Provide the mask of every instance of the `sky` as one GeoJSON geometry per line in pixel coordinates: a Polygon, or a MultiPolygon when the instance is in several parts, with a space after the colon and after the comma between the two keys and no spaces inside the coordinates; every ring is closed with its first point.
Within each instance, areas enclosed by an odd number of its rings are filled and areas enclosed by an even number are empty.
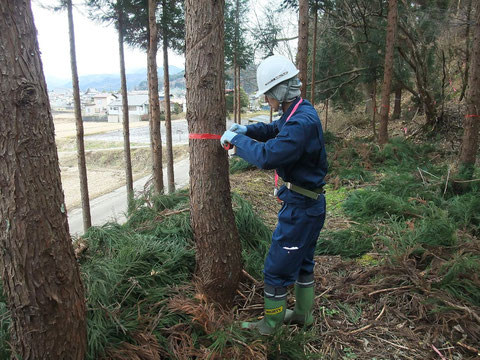
{"type": "MultiPolygon", "coordinates": [[[[77,61],[77,68],[79,76],[94,74],[115,74],[120,72],[119,68],[118,35],[113,25],[108,26],[89,20],[84,9],[80,6],[75,8],[73,14],[77,61]]],[[[56,0],[32,0],[32,9],[38,34],[38,39],[45,76],[63,79],[69,79],[71,75],[68,24],[66,12],[54,12],[43,8],[39,5],[54,5],[56,0]]],[[[147,61],[146,52],[125,45],[125,60],[127,72],[147,67],[147,61]]],[[[184,57],[169,51],[169,64],[184,69],[184,57]]],[[[156,62],[160,68],[163,64],[163,56],[160,50],[156,62]]]]}
{"type": "MultiPolygon", "coordinates": [[[[78,75],[105,74],[119,74],[118,36],[112,24],[108,26],[88,19],[86,10],[80,5],[74,7],[74,18],[77,64],[78,75]]],[[[55,12],[42,8],[41,5],[51,6],[57,4],[59,0],[32,0],[32,9],[38,34],[38,39],[42,60],[45,75],[50,78],[65,79],[71,78],[68,25],[66,12],[55,12]]],[[[146,53],[139,49],[131,48],[125,44],[125,60],[127,72],[147,67],[147,60],[146,53]]],[[[252,10],[251,19],[256,18],[263,7],[279,2],[281,0],[258,0],[250,2],[256,5],[252,10]]],[[[169,64],[183,69],[185,65],[184,55],[178,55],[169,50],[169,64]]],[[[160,68],[163,64],[163,56],[160,50],[157,56],[157,64],[160,68]]],[[[294,24],[297,20],[291,20],[294,24]]],[[[297,16],[293,14],[293,19],[297,16]]]]}

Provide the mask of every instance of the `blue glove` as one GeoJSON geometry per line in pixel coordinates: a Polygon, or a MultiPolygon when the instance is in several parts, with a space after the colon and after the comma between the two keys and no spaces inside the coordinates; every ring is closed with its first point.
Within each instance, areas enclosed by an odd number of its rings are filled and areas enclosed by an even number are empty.
{"type": "Polygon", "coordinates": [[[226,145],[226,143],[231,143],[232,139],[238,134],[229,130],[225,131],[220,140],[222,146],[226,145]]]}
{"type": "Polygon", "coordinates": [[[238,134],[242,134],[245,135],[247,131],[247,127],[246,126],[235,123],[230,127],[229,131],[230,131],[234,132],[238,134]]]}

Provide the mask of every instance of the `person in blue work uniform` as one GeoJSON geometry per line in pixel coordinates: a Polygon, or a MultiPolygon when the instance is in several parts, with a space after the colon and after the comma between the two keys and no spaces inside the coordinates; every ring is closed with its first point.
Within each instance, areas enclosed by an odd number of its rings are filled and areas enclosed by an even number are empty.
{"type": "Polygon", "coordinates": [[[314,253],[318,237],[324,223],[326,207],[323,191],[324,181],[328,166],[321,122],[313,106],[306,100],[300,97],[300,82],[297,76],[299,71],[291,61],[282,56],[273,55],[265,59],[257,68],[258,97],[264,94],[266,100],[275,111],[284,110],[281,118],[269,124],[259,123],[246,126],[235,124],[223,134],[220,141],[222,145],[229,143],[236,146],[236,154],[252,164],[262,169],[275,169],[277,175],[285,181],[278,191],[275,183],[275,194],[283,203],[278,215],[278,223],[272,237],[272,242],[264,266],[264,287],[265,316],[261,321],[241,323],[243,328],[257,329],[261,334],[271,334],[283,323],[296,323],[302,325],[309,325],[313,324],[314,287],[314,253]],[[286,310],[287,286],[295,283],[295,292],[296,302],[293,310],[286,310]]]}

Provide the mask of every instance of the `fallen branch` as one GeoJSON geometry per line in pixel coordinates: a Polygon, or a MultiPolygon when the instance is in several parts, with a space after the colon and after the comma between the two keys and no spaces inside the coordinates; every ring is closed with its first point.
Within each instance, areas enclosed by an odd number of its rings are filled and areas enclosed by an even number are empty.
{"type": "Polygon", "coordinates": [[[255,284],[259,283],[258,282],[254,277],[249,274],[246,270],[242,269],[242,274],[251,281],[255,284]]]}
{"type": "Polygon", "coordinates": [[[371,296],[375,294],[386,292],[394,291],[399,290],[404,290],[409,289],[413,287],[412,285],[406,285],[408,286],[403,286],[399,287],[391,288],[377,290],[370,293],[367,295],[371,296]]]}
{"type": "MultiPolygon", "coordinates": [[[[374,325],[375,324],[371,323],[361,328],[351,331],[346,334],[351,335],[359,333],[368,329],[374,325]]],[[[381,311],[377,317],[376,316],[375,321],[378,321],[383,314],[385,310],[386,305],[384,305],[381,311]]]]}
{"type": "Polygon", "coordinates": [[[480,355],[480,350],[473,347],[465,344],[459,341],[458,340],[457,345],[458,345],[470,351],[476,353],[479,357],[480,355]]]}
{"type": "Polygon", "coordinates": [[[474,179],[472,180],[453,180],[453,182],[460,183],[467,183],[480,181],[480,179],[474,179]]]}

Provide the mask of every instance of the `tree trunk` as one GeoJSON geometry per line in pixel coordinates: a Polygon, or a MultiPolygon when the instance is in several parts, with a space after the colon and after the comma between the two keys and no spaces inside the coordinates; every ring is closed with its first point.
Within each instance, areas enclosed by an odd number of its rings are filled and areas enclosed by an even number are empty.
{"type": "Polygon", "coordinates": [[[465,95],[468,84],[469,73],[470,59],[470,28],[472,4],[472,0],[469,0],[467,6],[466,28],[465,35],[465,70],[463,78],[462,90],[460,95],[459,102],[461,102],[465,95]]]}
{"type": "Polygon", "coordinates": [[[167,157],[167,170],[168,190],[169,194],[175,192],[174,171],[173,149],[172,136],[172,128],[171,119],[170,98],[169,75],[168,69],[169,65],[168,54],[168,44],[166,24],[166,14],[168,10],[166,0],[162,0],[163,14],[163,37],[163,52],[164,84],[165,106],[165,119],[166,135],[167,157]]]}
{"type": "Polygon", "coordinates": [[[327,97],[326,102],[326,110],[325,123],[325,127],[324,131],[327,131],[328,125],[328,114],[329,104],[329,100],[327,97]]]}
{"type": "Polygon", "coordinates": [[[318,17],[318,2],[317,0],[316,5],[314,19],[314,28],[313,39],[312,60],[312,65],[311,70],[312,68],[311,79],[311,90],[310,101],[314,107],[315,101],[315,86],[316,76],[315,78],[316,72],[316,57],[317,39],[318,17]]]}
{"type": "Polygon", "coordinates": [[[129,131],[129,123],[128,100],[125,65],[124,52],[124,39],[123,35],[124,29],[123,13],[122,10],[118,10],[118,34],[119,50],[120,64],[121,86],[123,121],[124,152],[126,184],[128,203],[130,207],[134,197],[131,157],[129,131]]]}
{"type": "Polygon", "coordinates": [[[158,44],[157,43],[158,33],[157,35],[156,11],[157,5],[156,0],[148,0],[149,12],[149,39],[147,59],[148,73],[149,101],[149,106],[150,110],[149,117],[150,133],[151,139],[154,189],[157,194],[163,193],[164,189],[162,162],[162,147],[160,125],[160,109],[159,102],[158,81],[157,64],[156,60],[158,44]]]}
{"type": "Polygon", "coordinates": [[[397,0],[389,0],[387,31],[385,56],[384,79],[382,89],[381,116],[379,132],[379,144],[383,145],[388,142],[388,120],[390,105],[390,93],[393,71],[394,47],[396,34],[397,14],[397,0]]]}
{"type": "MultiPolygon", "coordinates": [[[[232,303],[238,285],[241,269],[241,248],[232,208],[229,179],[227,154],[217,140],[190,139],[190,176],[191,222],[196,244],[197,275],[207,297],[225,305],[232,303]]],[[[223,16],[224,0],[186,0],[186,59],[187,117],[189,133],[202,133],[223,134],[225,127],[224,64],[223,60],[224,48],[224,20],[223,16]]]]}
{"type": "Polygon", "coordinates": [[[468,114],[466,114],[464,122],[464,132],[460,157],[460,164],[467,167],[473,168],[476,160],[476,154],[478,149],[480,122],[480,4],[475,1],[475,12],[473,26],[473,33],[472,62],[470,67],[469,86],[467,90],[467,98],[468,114]]]}
{"type": "Polygon", "coordinates": [[[82,118],[79,85],[76,60],[75,40],[74,29],[72,5],[72,0],[67,0],[67,7],[69,30],[70,56],[71,60],[72,82],[73,89],[74,107],[76,122],[76,133],[77,155],[78,166],[80,182],[80,188],[82,208],[83,224],[85,233],[91,226],[91,219],[88,188],[86,162],[85,156],[84,135],[83,122],[82,118]]]}
{"type": "Polygon", "coordinates": [[[376,100],[377,94],[377,84],[375,81],[373,84],[373,90],[371,95],[372,113],[372,126],[373,138],[375,139],[377,138],[376,127],[377,104],[376,100]]]}
{"type": "Polygon", "coordinates": [[[393,119],[400,119],[401,115],[401,108],[402,92],[402,88],[399,86],[398,85],[395,89],[394,109],[393,111],[392,118],[393,119]]]}
{"type": "Polygon", "coordinates": [[[240,72],[240,67],[241,66],[237,65],[237,85],[238,89],[237,94],[237,110],[238,116],[237,114],[238,123],[241,124],[241,91],[240,72]]]}
{"type": "Polygon", "coordinates": [[[33,20],[29,1],[7,0],[0,2],[0,93],[0,112],[3,116],[0,125],[0,248],[1,276],[12,320],[10,345],[15,358],[27,360],[37,360],[84,359],[86,348],[85,296],[70,237],[54,134],[54,128],[33,20]]]}
{"type": "Polygon", "coordinates": [[[308,51],[308,23],[309,15],[308,0],[299,0],[299,15],[298,38],[297,65],[297,67],[300,71],[298,77],[302,83],[301,90],[301,95],[304,99],[306,96],[307,73],[308,51]]]}
{"type": "Polygon", "coordinates": [[[233,68],[234,87],[232,97],[233,95],[233,115],[234,123],[237,123],[237,104],[236,106],[237,98],[237,85],[236,66],[236,55],[234,55],[233,68]]]}

